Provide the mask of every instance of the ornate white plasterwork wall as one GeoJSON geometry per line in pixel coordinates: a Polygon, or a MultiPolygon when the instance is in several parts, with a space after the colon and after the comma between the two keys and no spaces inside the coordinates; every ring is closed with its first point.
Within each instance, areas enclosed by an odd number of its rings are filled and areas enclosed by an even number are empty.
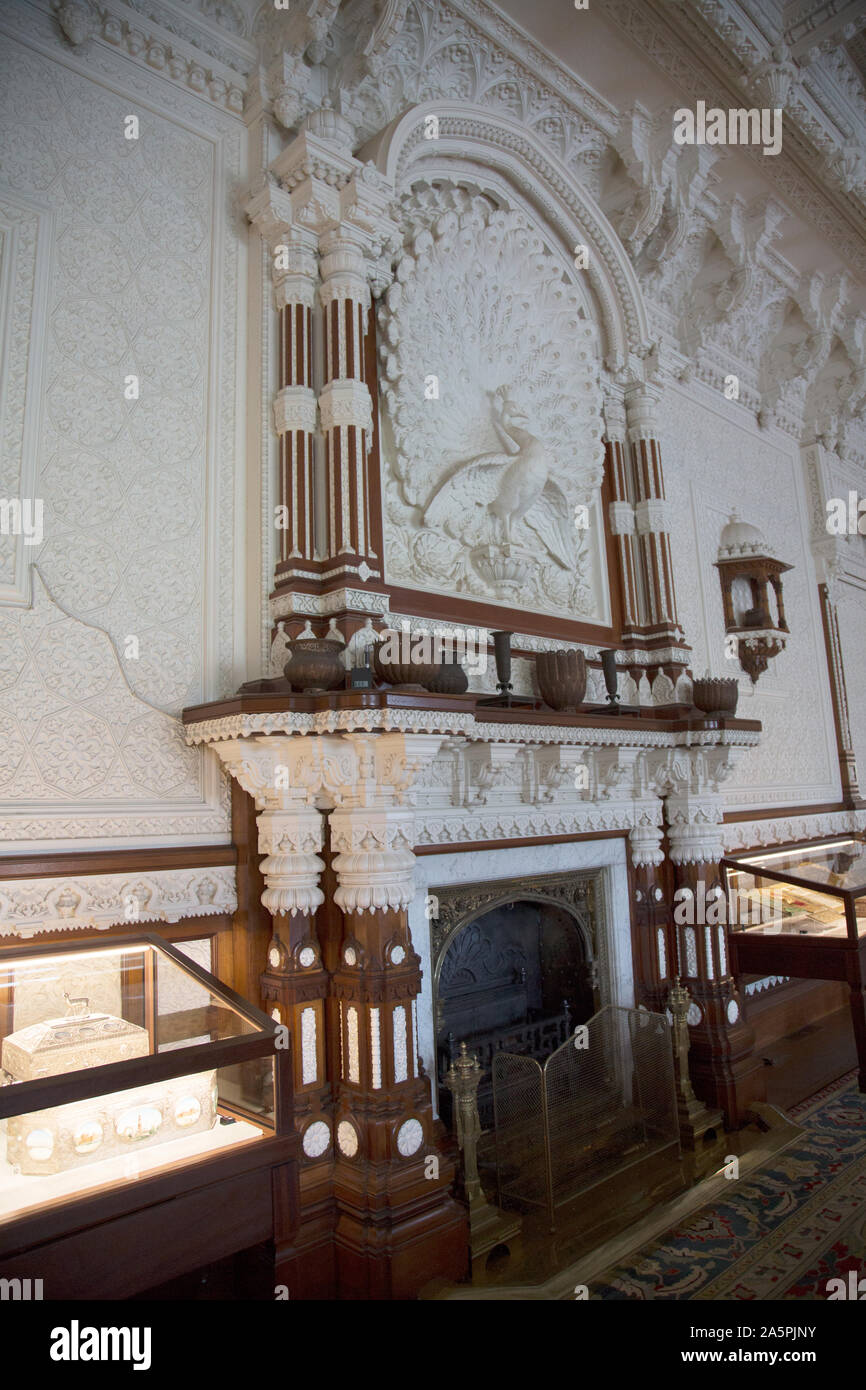
{"type": "Polygon", "coordinates": [[[108,634],[72,618],[55,604],[34,569],[32,606],[0,608],[0,839],[7,841],[82,839],[101,841],[117,836],[219,836],[228,816],[227,788],[210,759],[206,764],[185,742],[181,722],[137,697],[130,689],[108,634]]]}
{"type": "MultiPolygon", "coordinates": [[[[107,739],[67,740],[74,763],[53,772],[52,815],[45,819],[43,771],[31,762],[6,763],[4,828],[16,839],[224,838],[229,827],[222,777],[185,749],[177,717],[184,704],[235,689],[234,614],[241,601],[235,579],[234,468],[244,365],[238,346],[242,228],[226,194],[242,170],[245,135],[240,119],[214,103],[212,92],[183,91],[157,60],[139,65],[138,50],[95,40],[73,50],[49,13],[16,0],[0,14],[3,76],[0,80],[0,228],[6,276],[0,282],[11,339],[3,429],[17,475],[0,479],[2,495],[35,495],[45,501],[42,545],[6,547],[0,560],[0,597],[19,605],[30,600],[30,563],[36,561],[56,604],[53,650],[42,654],[42,672],[62,684],[76,670],[75,704],[107,729],[107,739]],[[106,657],[82,662],[78,648],[97,650],[95,628],[108,634],[141,716],[140,739],[131,739],[131,723],[93,705],[105,683],[106,657]],[[139,139],[123,138],[128,114],[139,118],[139,139]],[[131,376],[137,379],[138,398],[126,398],[131,376]],[[136,773],[118,763],[134,753],[136,773]],[[38,273],[30,274],[33,236],[38,273]]],[[[3,694],[31,736],[46,707],[27,704],[24,687],[7,680],[3,694]]],[[[22,630],[45,622],[37,580],[32,620],[17,607],[0,615],[22,630]]],[[[135,703],[129,689],[115,708],[135,703]]]]}
{"type": "Polygon", "coordinates": [[[390,579],[413,587],[506,602],[600,624],[609,620],[607,585],[600,540],[603,535],[599,491],[603,470],[597,334],[586,316],[584,291],[565,278],[562,265],[518,212],[497,209],[491,201],[451,186],[422,187],[401,204],[408,241],[380,310],[385,478],[386,560],[390,579]],[[578,505],[586,509],[580,526],[574,524],[578,505]]]}
{"type": "Polygon", "coordinates": [[[761,745],[737,767],[737,783],[728,789],[729,809],[838,801],[841,795],[832,711],[814,566],[808,542],[808,512],[797,445],[778,432],[760,431],[741,407],[696,385],[688,392],[670,387],[663,416],[665,482],[672,513],[672,549],[680,617],[693,648],[693,669],[699,676],[707,667],[713,676],[738,676],[740,688],[738,715],[763,721],[761,745]],[[733,510],[763,531],[773,553],[794,566],[784,577],[785,606],[792,634],[787,647],[754,687],[735,659],[727,659],[720,584],[714,565],[721,531],[733,510]]]}
{"type": "Polygon", "coordinates": [[[845,668],[845,680],[848,699],[848,713],[862,795],[863,782],[866,777],[866,588],[840,581],[837,587],[837,611],[845,668]]]}

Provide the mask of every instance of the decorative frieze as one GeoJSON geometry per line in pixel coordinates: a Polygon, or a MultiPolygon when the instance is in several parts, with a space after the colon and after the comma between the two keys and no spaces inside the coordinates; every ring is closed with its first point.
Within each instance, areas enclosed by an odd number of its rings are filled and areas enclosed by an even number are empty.
{"type": "Polygon", "coordinates": [[[134,931],[136,924],[151,922],[177,922],[186,918],[231,913],[238,907],[234,865],[222,865],[197,868],[152,870],[142,873],[123,873],[23,879],[0,879],[0,929],[4,935],[28,937],[47,932],[104,929],[126,923],[134,931]]]}

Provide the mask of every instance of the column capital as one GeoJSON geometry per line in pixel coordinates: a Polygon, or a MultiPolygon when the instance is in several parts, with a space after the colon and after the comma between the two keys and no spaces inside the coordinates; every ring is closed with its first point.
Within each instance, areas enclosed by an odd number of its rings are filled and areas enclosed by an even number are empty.
{"type": "Polygon", "coordinates": [[[643,439],[658,438],[657,410],[662,397],[661,388],[645,383],[639,383],[627,389],[625,393],[625,404],[628,423],[628,437],[633,443],[643,439]]]}

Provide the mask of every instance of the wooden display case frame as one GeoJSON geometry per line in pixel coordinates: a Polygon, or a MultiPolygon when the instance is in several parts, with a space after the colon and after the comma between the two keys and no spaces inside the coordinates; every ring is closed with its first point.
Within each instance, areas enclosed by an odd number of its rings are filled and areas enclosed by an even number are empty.
{"type": "Polygon", "coordinates": [[[153,932],[127,936],[0,948],[0,978],[15,961],[106,950],[123,952],[148,945],[160,951],[260,1030],[255,1035],[221,1040],[93,1068],[85,1072],[45,1078],[0,1089],[0,1118],[27,1112],[270,1055],[274,1062],[274,1112],[271,1120],[228,1103],[220,1107],[230,1116],[248,1118],[264,1135],[210,1156],[191,1155],[162,1170],[30,1210],[0,1225],[0,1278],[42,1279],[45,1300],[124,1299],[266,1241],[274,1244],[274,1283],[289,1285],[289,1259],[298,1216],[298,1139],[293,1127],[291,1051],[275,1045],[279,1025],[153,932]]]}

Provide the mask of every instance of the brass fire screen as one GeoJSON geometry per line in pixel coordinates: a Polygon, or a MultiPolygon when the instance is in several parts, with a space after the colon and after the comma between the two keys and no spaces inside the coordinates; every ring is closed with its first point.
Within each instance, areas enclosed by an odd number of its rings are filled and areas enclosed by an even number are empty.
{"type": "Polygon", "coordinates": [[[679,1134],[670,1030],[665,1016],[607,1005],[550,1056],[543,1066],[533,1058],[502,1052],[493,1058],[493,1085],[499,1202],[546,1208],[553,1228],[556,1210],[576,1199],[599,1182],[669,1146],[678,1154],[679,1134]]]}

